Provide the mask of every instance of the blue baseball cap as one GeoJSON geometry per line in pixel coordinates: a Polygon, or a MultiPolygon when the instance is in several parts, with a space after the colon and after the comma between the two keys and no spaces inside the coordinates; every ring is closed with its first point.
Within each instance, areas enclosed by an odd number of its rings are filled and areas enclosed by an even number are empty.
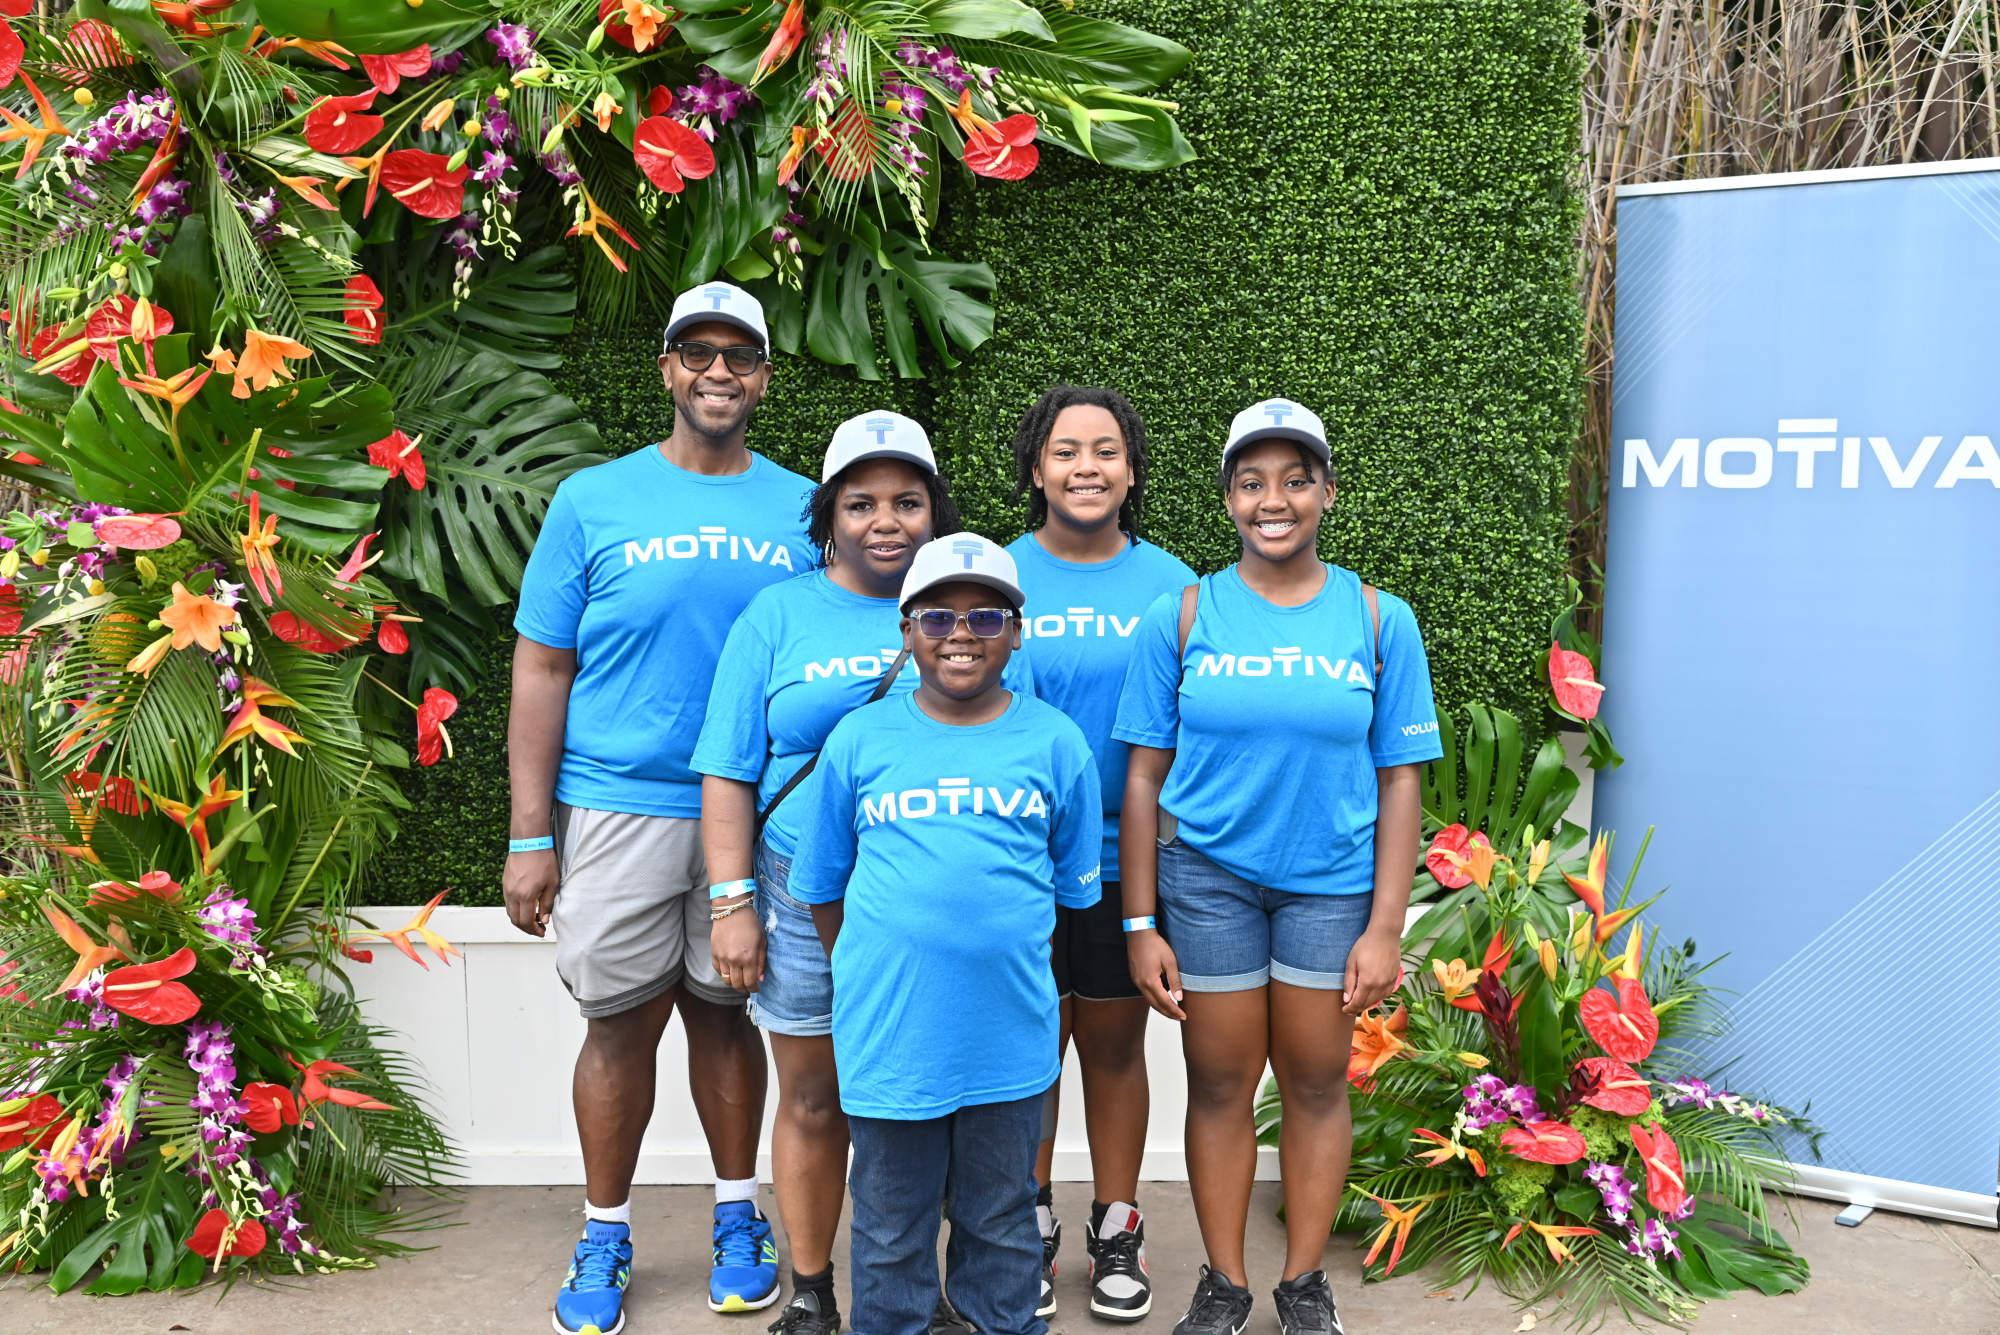
{"type": "Polygon", "coordinates": [[[760,345],[769,349],[769,336],[762,307],[755,297],[733,284],[718,281],[701,285],[682,293],[676,298],[663,338],[663,351],[682,329],[700,323],[718,321],[734,325],[755,337],[760,345]]]}
{"type": "Polygon", "coordinates": [[[821,480],[826,483],[852,464],[866,460],[889,458],[910,462],[929,474],[936,475],[939,469],[926,430],[912,418],[887,410],[876,410],[847,419],[836,428],[824,457],[821,480]]]}
{"type": "Polygon", "coordinates": [[[1324,426],[1318,415],[1293,400],[1270,397],[1235,414],[1222,455],[1224,464],[1249,444],[1270,439],[1288,439],[1304,444],[1324,463],[1330,463],[1330,451],[1324,426]]]}

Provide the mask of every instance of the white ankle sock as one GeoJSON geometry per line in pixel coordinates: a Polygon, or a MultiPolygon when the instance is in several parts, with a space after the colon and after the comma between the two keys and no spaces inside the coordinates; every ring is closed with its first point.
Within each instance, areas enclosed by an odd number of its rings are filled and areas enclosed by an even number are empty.
{"type": "Polygon", "coordinates": [[[1042,1238],[1046,1239],[1053,1233],[1055,1220],[1051,1206],[1038,1204],[1036,1210],[1038,1229],[1042,1238]]]}
{"type": "Polygon", "coordinates": [[[747,1179],[733,1180],[717,1178],[715,1182],[715,1199],[717,1204],[739,1201],[747,1201],[754,1202],[757,1198],[760,1181],[759,1176],[753,1175],[747,1179]]]}
{"type": "Polygon", "coordinates": [[[631,1211],[629,1199],[615,1206],[599,1206],[592,1203],[586,1197],[585,1208],[585,1216],[587,1220],[625,1224],[629,1227],[631,1220],[631,1211]]]}

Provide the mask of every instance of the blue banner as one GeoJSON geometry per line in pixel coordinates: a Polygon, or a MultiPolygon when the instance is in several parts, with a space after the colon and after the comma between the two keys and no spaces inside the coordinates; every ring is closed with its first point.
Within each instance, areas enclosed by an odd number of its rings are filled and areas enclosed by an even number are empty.
{"type": "Polygon", "coordinates": [[[1618,207],[1616,350],[1604,640],[1605,716],[1628,763],[1598,782],[1595,821],[1619,832],[1620,863],[1656,825],[1640,888],[1671,887],[1658,915],[1668,941],[1694,937],[1704,956],[1728,953],[1711,978],[1731,991],[1737,1029],[1709,1052],[1730,1087],[1812,1110],[1829,1168],[1983,1197],[1990,1216],[2000,1152],[2000,400],[2000,169],[1914,174],[1840,173],[1621,191],[1618,207]]]}

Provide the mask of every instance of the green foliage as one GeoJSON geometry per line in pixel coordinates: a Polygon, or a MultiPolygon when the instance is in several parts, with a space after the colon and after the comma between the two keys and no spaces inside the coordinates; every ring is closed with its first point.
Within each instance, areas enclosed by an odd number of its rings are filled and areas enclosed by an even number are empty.
{"type": "MultiPolygon", "coordinates": [[[[1540,830],[1566,781],[1540,763],[1548,624],[1565,603],[1562,485],[1583,389],[1573,264],[1579,208],[1574,182],[1581,6],[1574,0],[1463,4],[1241,5],[1224,0],[1124,0],[1084,6],[1086,19],[1124,19],[1193,49],[1194,61],[1164,91],[1202,157],[1167,177],[1136,177],[1046,150],[1035,176],[1020,184],[951,179],[937,244],[944,255],[980,257],[997,277],[995,335],[953,369],[919,346],[929,380],[868,382],[800,357],[783,357],[751,433],[753,448],[811,476],[834,424],[857,411],[889,405],[928,423],[968,527],[1008,541],[1026,522],[1008,450],[1016,421],[1042,389],[1060,380],[1119,386],[1146,417],[1152,453],[1146,534],[1204,571],[1233,561],[1238,545],[1211,478],[1230,415],[1263,394],[1284,393],[1316,408],[1332,429],[1342,497],[1326,528],[1325,553],[1410,601],[1423,625],[1440,706],[1459,717],[1477,700],[1522,719],[1516,745],[1546,786],[1510,809],[1540,830]]],[[[506,822],[504,649],[452,725],[458,762],[412,776],[406,832],[368,895],[375,902],[416,902],[450,885],[459,904],[496,904],[506,822]]],[[[672,414],[653,364],[657,325],[640,320],[599,327],[572,342],[556,381],[617,454],[666,435],[672,414]]],[[[874,308],[875,364],[900,364],[874,308]]],[[[1486,803],[1521,794],[1496,776],[1486,803]]],[[[990,39],[954,45],[971,60],[990,39]]]]}

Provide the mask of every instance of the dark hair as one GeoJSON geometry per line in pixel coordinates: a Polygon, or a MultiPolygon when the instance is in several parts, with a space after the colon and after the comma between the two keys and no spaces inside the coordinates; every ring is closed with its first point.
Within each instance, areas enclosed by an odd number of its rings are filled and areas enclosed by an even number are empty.
{"type": "MultiPolygon", "coordinates": [[[[801,517],[807,525],[807,536],[822,566],[830,565],[833,553],[834,510],[840,487],[849,471],[859,464],[877,461],[871,458],[850,464],[811,491],[801,517]]],[[[897,460],[908,463],[919,474],[928,497],[931,513],[931,533],[933,538],[958,531],[963,526],[942,475],[928,472],[908,460],[897,460]]]]}
{"type": "Polygon", "coordinates": [[[1142,506],[1147,466],[1146,432],[1140,415],[1120,392],[1109,388],[1061,384],[1046,390],[1019,420],[1012,446],[1016,469],[1017,493],[1029,499],[1029,527],[1038,527],[1047,520],[1048,505],[1045,493],[1034,484],[1033,474],[1059,414],[1070,406],[1095,406],[1108,411],[1117,422],[1125,444],[1131,477],[1130,489],[1118,513],[1119,528],[1136,540],[1139,532],[1139,514],[1142,506]]]}
{"type": "MultiPolygon", "coordinates": [[[[1332,464],[1320,458],[1318,454],[1302,441],[1291,439],[1309,476],[1317,480],[1323,475],[1328,480],[1335,480],[1335,474],[1332,464]]],[[[1243,451],[1239,451],[1227,458],[1220,468],[1218,479],[1221,489],[1226,493],[1233,479],[1243,451]]],[[[1251,445],[1267,443],[1267,441],[1252,441],[1251,445]]],[[[1288,439],[1283,436],[1274,439],[1288,439]]]]}

